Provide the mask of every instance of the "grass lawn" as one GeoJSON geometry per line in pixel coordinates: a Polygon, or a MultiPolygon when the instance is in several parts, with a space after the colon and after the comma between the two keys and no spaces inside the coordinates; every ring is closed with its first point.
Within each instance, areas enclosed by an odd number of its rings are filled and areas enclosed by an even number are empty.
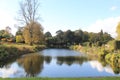
{"type": "Polygon", "coordinates": [[[102,77],[98,78],[96,77],[94,78],[0,78],[0,80],[120,80],[120,77],[102,77]]]}

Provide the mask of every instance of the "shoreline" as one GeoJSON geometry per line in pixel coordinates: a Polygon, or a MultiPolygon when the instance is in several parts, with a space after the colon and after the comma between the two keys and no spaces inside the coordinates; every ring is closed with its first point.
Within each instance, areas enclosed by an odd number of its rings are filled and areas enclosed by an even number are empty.
{"type": "Polygon", "coordinates": [[[119,74],[120,72],[120,51],[116,51],[118,52],[116,53],[108,48],[102,47],[88,47],[84,46],[80,48],[80,46],[78,45],[73,45],[72,48],[74,50],[76,50],[85,54],[89,57],[89,59],[95,60],[93,59],[95,59],[101,62],[102,65],[105,66],[108,64],[111,66],[114,72],[114,73],[119,74]]]}
{"type": "Polygon", "coordinates": [[[42,50],[45,49],[45,46],[36,45],[32,46],[27,45],[23,44],[4,44],[0,45],[0,66],[2,66],[7,63],[10,63],[8,62],[14,60],[14,59],[19,57],[25,54],[28,54],[37,52],[42,50]]]}

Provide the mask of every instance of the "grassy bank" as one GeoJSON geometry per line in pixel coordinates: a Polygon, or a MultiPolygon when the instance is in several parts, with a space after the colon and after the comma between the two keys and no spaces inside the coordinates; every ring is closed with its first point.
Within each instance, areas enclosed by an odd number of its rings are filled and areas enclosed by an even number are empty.
{"type": "Polygon", "coordinates": [[[13,44],[1,44],[0,47],[0,64],[6,63],[7,62],[12,59],[16,57],[18,57],[24,54],[32,53],[36,52],[45,48],[44,44],[43,46],[38,45],[40,46],[36,45],[32,46],[24,44],[15,44],[11,43],[13,44]]]}
{"type": "Polygon", "coordinates": [[[73,45],[69,48],[73,50],[74,50],[87,54],[87,56],[91,56],[88,58],[94,59],[98,59],[99,55],[98,51],[99,52],[101,52],[101,48],[91,47],[83,46],[77,45],[73,45]]]}
{"type": "Polygon", "coordinates": [[[94,77],[96,78],[10,78],[12,79],[8,78],[4,79],[1,78],[0,80],[120,80],[120,77],[102,77],[98,78],[94,77]]]}
{"type": "Polygon", "coordinates": [[[119,74],[120,72],[120,50],[114,51],[116,50],[112,50],[114,49],[110,47],[107,47],[103,46],[99,47],[91,46],[93,47],[83,46],[75,45],[71,47],[71,49],[79,51],[84,53],[87,54],[88,58],[91,60],[99,60],[97,61],[101,62],[102,65],[105,66],[108,64],[111,66],[114,72],[114,73],[119,74]]]}

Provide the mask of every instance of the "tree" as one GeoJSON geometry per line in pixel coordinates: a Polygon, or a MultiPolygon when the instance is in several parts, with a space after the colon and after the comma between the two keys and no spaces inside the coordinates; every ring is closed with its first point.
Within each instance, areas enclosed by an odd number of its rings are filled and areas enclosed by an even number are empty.
{"type": "Polygon", "coordinates": [[[84,31],[83,34],[84,34],[83,38],[83,42],[88,42],[89,38],[89,33],[86,31],[84,31]]]}
{"type": "Polygon", "coordinates": [[[113,39],[110,34],[109,35],[106,31],[103,35],[103,42],[106,43],[111,40],[113,40],[113,39]]]}
{"type": "Polygon", "coordinates": [[[64,37],[68,44],[70,44],[70,45],[74,43],[74,32],[70,31],[72,30],[68,30],[64,33],[64,37]]]}
{"type": "Polygon", "coordinates": [[[3,34],[5,33],[5,30],[0,30],[0,38],[3,38],[3,34]]]}
{"type": "Polygon", "coordinates": [[[24,27],[21,27],[17,26],[18,31],[16,32],[16,36],[19,35],[23,35],[23,31],[24,27]]]}
{"type": "Polygon", "coordinates": [[[60,43],[65,42],[63,41],[64,39],[64,32],[61,30],[59,30],[57,31],[56,32],[57,36],[56,34],[57,42],[60,43]]]}
{"type": "Polygon", "coordinates": [[[14,37],[11,32],[11,29],[8,25],[4,30],[0,30],[0,40],[1,40],[5,42],[7,41],[10,42],[14,41],[14,37]]]}
{"type": "Polygon", "coordinates": [[[19,43],[23,43],[24,41],[24,39],[22,35],[17,35],[16,38],[16,42],[19,43]]]}
{"type": "Polygon", "coordinates": [[[11,34],[11,29],[8,25],[5,30],[7,32],[5,33],[11,34]]]}
{"type": "Polygon", "coordinates": [[[19,26],[15,27],[19,30],[16,32],[16,42],[19,43],[23,43],[24,41],[23,35],[23,31],[24,27],[20,27],[19,26]]]}
{"type": "Polygon", "coordinates": [[[52,36],[50,32],[46,32],[45,34],[45,38],[53,37],[52,36]]]}
{"type": "Polygon", "coordinates": [[[84,37],[83,32],[82,30],[77,30],[74,32],[75,38],[75,42],[78,44],[82,42],[83,42],[83,35],[84,37]]]}
{"type": "Polygon", "coordinates": [[[44,38],[43,33],[43,29],[41,25],[42,24],[37,23],[39,22],[33,22],[35,23],[31,23],[30,25],[33,24],[31,28],[32,28],[32,36],[31,38],[31,33],[29,33],[29,25],[28,25],[24,28],[23,32],[23,36],[25,40],[25,43],[30,44],[31,44],[31,40],[33,45],[34,42],[34,44],[38,44],[43,43],[44,38]]]}
{"type": "Polygon", "coordinates": [[[5,29],[5,33],[2,35],[6,38],[8,38],[12,37],[11,30],[11,29],[8,25],[5,29]]]}
{"type": "Polygon", "coordinates": [[[120,40],[120,22],[119,22],[116,29],[117,37],[118,40],[120,40]]]}
{"type": "Polygon", "coordinates": [[[39,18],[38,11],[39,6],[39,2],[38,1],[40,0],[24,0],[24,1],[20,3],[20,11],[19,9],[20,13],[20,16],[19,14],[20,18],[18,20],[22,22],[26,27],[27,30],[28,28],[27,32],[29,33],[29,40],[31,46],[33,43],[33,39],[32,41],[33,37],[33,33],[34,33],[33,29],[34,23],[36,23],[39,18]]]}

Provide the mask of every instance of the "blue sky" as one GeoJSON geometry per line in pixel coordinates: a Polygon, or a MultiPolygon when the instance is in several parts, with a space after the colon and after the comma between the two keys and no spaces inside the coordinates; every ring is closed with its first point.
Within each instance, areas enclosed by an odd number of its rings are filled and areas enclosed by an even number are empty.
{"type": "MultiPolygon", "coordinates": [[[[111,34],[112,36],[116,36],[115,31],[117,24],[120,20],[120,0],[40,0],[41,6],[40,4],[39,12],[41,16],[41,21],[40,21],[44,28],[44,32],[49,31],[53,34],[55,34],[56,31],[61,29],[61,30],[65,31],[69,29],[74,30],[80,29],[92,32],[97,32],[101,30],[102,29],[107,32],[111,34]]],[[[13,25],[18,23],[15,20],[15,18],[19,9],[19,4],[17,3],[21,0],[0,0],[0,12],[1,10],[0,17],[0,21],[1,21],[0,25],[0,29],[2,29],[6,27],[6,26],[10,26],[13,30],[12,30],[14,34],[15,30],[13,25]]]]}

